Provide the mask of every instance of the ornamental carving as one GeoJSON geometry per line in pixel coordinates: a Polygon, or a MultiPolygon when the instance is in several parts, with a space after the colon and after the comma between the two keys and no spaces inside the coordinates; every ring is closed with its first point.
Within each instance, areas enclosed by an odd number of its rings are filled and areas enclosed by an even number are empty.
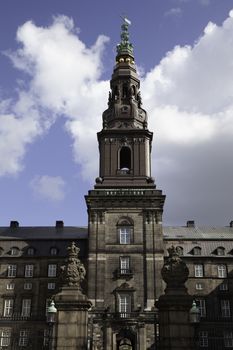
{"type": "Polygon", "coordinates": [[[179,251],[177,247],[171,246],[168,250],[169,256],[167,261],[165,262],[161,272],[162,274],[163,280],[167,283],[167,287],[170,288],[180,288],[184,287],[184,284],[188,278],[189,272],[187,265],[182,260],[179,255],[179,251]]]}
{"type": "Polygon", "coordinates": [[[81,289],[81,283],[83,280],[85,276],[86,272],[84,267],[80,260],[79,261],[78,255],[80,250],[75,244],[75,242],[72,242],[71,246],[68,246],[67,250],[68,254],[68,256],[65,261],[65,265],[61,267],[62,273],[61,272],[62,283],[63,285],[73,287],[78,287],[76,288],[81,289]]]}

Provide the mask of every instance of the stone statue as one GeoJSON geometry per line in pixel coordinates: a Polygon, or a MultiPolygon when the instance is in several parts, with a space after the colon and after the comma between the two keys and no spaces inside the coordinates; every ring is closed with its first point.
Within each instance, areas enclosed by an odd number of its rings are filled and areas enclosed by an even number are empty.
{"type": "Polygon", "coordinates": [[[62,272],[61,273],[62,284],[66,286],[74,287],[74,286],[81,290],[81,283],[83,280],[85,276],[86,272],[84,267],[80,260],[78,258],[78,254],[80,250],[75,244],[75,242],[72,242],[71,246],[67,247],[68,256],[65,261],[65,265],[61,267],[62,272]]]}
{"type": "Polygon", "coordinates": [[[187,265],[182,260],[179,255],[179,250],[177,247],[171,246],[168,250],[169,256],[167,261],[165,262],[161,272],[163,278],[167,285],[167,289],[174,288],[184,288],[184,284],[188,278],[189,272],[187,265]]]}

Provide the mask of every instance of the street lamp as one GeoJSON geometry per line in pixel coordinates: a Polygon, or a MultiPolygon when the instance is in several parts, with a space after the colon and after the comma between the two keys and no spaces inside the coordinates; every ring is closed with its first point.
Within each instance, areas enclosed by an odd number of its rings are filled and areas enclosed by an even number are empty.
{"type": "Polygon", "coordinates": [[[57,310],[55,306],[55,304],[53,300],[51,300],[50,304],[47,310],[47,323],[49,327],[48,340],[48,349],[51,350],[52,350],[53,327],[56,321],[56,318],[57,310]]]}
{"type": "Polygon", "coordinates": [[[189,313],[190,319],[190,323],[196,325],[194,324],[198,324],[200,321],[200,310],[198,306],[196,304],[195,299],[192,304],[192,306],[189,313]]]}
{"type": "Polygon", "coordinates": [[[192,306],[189,312],[189,316],[190,322],[194,327],[194,340],[195,348],[199,347],[198,346],[198,340],[197,329],[198,325],[200,322],[200,310],[198,306],[196,304],[195,300],[193,300],[192,306]]]}

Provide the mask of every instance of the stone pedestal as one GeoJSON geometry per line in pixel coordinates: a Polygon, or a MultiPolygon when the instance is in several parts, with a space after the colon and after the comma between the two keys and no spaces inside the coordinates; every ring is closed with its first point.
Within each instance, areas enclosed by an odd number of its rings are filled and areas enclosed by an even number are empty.
{"type": "Polygon", "coordinates": [[[57,308],[57,322],[55,326],[54,339],[55,337],[55,350],[82,350],[87,349],[88,329],[88,310],[91,306],[91,302],[87,298],[81,291],[78,287],[68,287],[70,286],[62,288],[60,293],[56,295],[55,299],[55,303],[57,308]]]}
{"type": "Polygon", "coordinates": [[[161,272],[163,278],[167,285],[165,290],[165,294],[161,296],[156,304],[159,311],[159,350],[183,350],[181,349],[190,350],[195,349],[195,339],[194,328],[190,321],[190,310],[192,306],[193,297],[189,295],[185,286],[185,283],[188,277],[189,271],[186,265],[180,257],[178,248],[172,247],[168,249],[169,255],[168,259],[165,262],[161,272]]]}
{"type": "Polygon", "coordinates": [[[187,294],[185,295],[162,295],[156,305],[159,310],[159,324],[160,328],[159,335],[159,350],[180,350],[184,349],[189,350],[195,349],[194,332],[193,326],[190,322],[189,317],[189,312],[192,305],[193,298],[187,294]]]}

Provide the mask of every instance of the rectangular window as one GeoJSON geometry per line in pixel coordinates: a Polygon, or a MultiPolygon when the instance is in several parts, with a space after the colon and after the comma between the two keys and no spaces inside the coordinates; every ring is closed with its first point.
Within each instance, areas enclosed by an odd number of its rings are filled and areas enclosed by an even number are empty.
{"type": "Polygon", "coordinates": [[[55,283],[48,283],[48,290],[51,290],[55,289],[55,283]]]}
{"type": "Polygon", "coordinates": [[[24,283],[24,289],[27,290],[31,290],[32,288],[32,283],[28,282],[24,283]]]}
{"type": "Polygon", "coordinates": [[[12,299],[5,299],[4,302],[4,309],[3,316],[6,317],[11,317],[13,314],[13,308],[14,300],[12,299]]]}
{"type": "Polygon", "coordinates": [[[203,290],[203,284],[201,283],[196,283],[196,290],[203,290]]]}
{"type": "Polygon", "coordinates": [[[122,315],[122,317],[126,317],[127,314],[131,312],[131,295],[127,294],[119,294],[119,311],[122,315]]]}
{"type": "Polygon", "coordinates": [[[16,277],[17,273],[17,265],[13,264],[15,265],[8,265],[8,271],[7,276],[10,277],[16,277]]]}
{"type": "Polygon", "coordinates": [[[121,244],[130,244],[131,240],[131,228],[129,227],[122,227],[119,229],[120,243],[121,244]]]}
{"type": "Polygon", "coordinates": [[[200,331],[199,334],[199,346],[202,347],[208,347],[208,332],[206,331],[200,331]]]}
{"type": "Polygon", "coordinates": [[[19,339],[19,346],[24,347],[26,347],[28,345],[29,335],[29,330],[25,329],[24,330],[20,330],[19,339]]]}
{"type": "Polygon", "coordinates": [[[21,316],[25,317],[29,317],[31,312],[31,299],[23,299],[22,302],[21,316]]]}
{"type": "Polygon", "coordinates": [[[222,282],[219,286],[219,290],[222,291],[227,291],[228,289],[228,283],[229,282],[226,281],[222,282]]]}
{"type": "Polygon", "coordinates": [[[130,257],[120,257],[120,273],[123,274],[128,274],[130,271],[130,257]]]}
{"type": "Polygon", "coordinates": [[[49,342],[49,330],[48,329],[44,329],[43,339],[43,343],[44,347],[47,347],[49,342]]]}
{"type": "Polygon", "coordinates": [[[218,275],[219,278],[226,278],[227,276],[227,270],[226,265],[220,264],[222,265],[218,265],[217,267],[218,275]]]}
{"type": "Polygon", "coordinates": [[[10,346],[11,334],[10,330],[2,330],[0,334],[1,334],[0,342],[0,346],[2,347],[6,347],[10,346]]]}
{"type": "Polygon", "coordinates": [[[233,346],[233,331],[224,331],[224,335],[223,333],[224,339],[224,346],[227,348],[232,348],[233,346]]]}
{"type": "Polygon", "coordinates": [[[56,277],[57,269],[57,265],[55,264],[49,264],[48,267],[48,277],[56,277]]]}
{"type": "Polygon", "coordinates": [[[197,299],[196,301],[197,303],[198,308],[199,306],[200,313],[200,317],[206,317],[206,306],[205,299],[197,299]]]}
{"type": "Polygon", "coordinates": [[[15,286],[15,284],[13,283],[8,283],[6,287],[7,290],[13,290],[15,286]]]}
{"type": "Polygon", "coordinates": [[[194,273],[195,277],[202,277],[204,276],[204,272],[203,265],[201,264],[195,264],[194,267],[194,273]]]}
{"type": "Polygon", "coordinates": [[[225,299],[222,299],[220,302],[221,312],[221,316],[224,317],[230,317],[231,315],[230,305],[230,301],[225,299]]]}
{"type": "Polygon", "coordinates": [[[25,277],[29,278],[27,277],[33,277],[34,265],[30,265],[32,264],[28,265],[25,265],[25,277]]]}

